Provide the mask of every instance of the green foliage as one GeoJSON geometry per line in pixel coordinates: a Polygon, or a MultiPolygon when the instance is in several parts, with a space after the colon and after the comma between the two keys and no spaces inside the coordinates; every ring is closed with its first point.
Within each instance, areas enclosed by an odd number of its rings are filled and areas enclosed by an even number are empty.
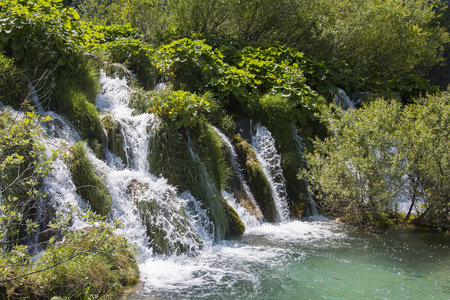
{"type": "Polygon", "coordinates": [[[190,91],[198,92],[210,90],[227,106],[240,112],[253,102],[257,101],[258,97],[264,93],[279,94],[291,101],[294,107],[299,109],[311,118],[317,105],[317,94],[305,83],[302,68],[309,65],[308,73],[311,78],[319,77],[317,85],[324,80],[322,75],[314,75],[314,63],[309,60],[304,59],[303,54],[289,48],[276,43],[263,45],[242,47],[243,45],[230,43],[214,49],[203,40],[190,39],[184,38],[162,46],[158,51],[161,61],[159,65],[162,73],[173,82],[175,88],[184,88],[190,91]],[[223,56],[222,50],[230,56],[223,56]]]}
{"type": "Polygon", "coordinates": [[[402,170],[406,158],[400,147],[400,142],[395,135],[401,116],[401,105],[396,102],[388,102],[380,100],[374,102],[363,110],[351,110],[346,113],[339,109],[332,115],[326,115],[331,136],[322,141],[317,139],[314,143],[315,151],[306,155],[307,164],[310,170],[309,180],[316,190],[316,195],[321,201],[324,211],[340,216],[351,214],[355,223],[362,223],[366,213],[376,216],[378,212],[394,208],[396,199],[405,187],[397,184],[401,182],[402,170]]]}
{"type": "Polygon", "coordinates": [[[92,210],[106,217],[111,211],[111,196],[108,191],[105,183],[101,176],[97,172],[86,152],[85,144],[79,142],[70,149],[70,154],[69,165],[73,181],[77,189],[77,193],[90,203],[92,210]]]}
{"type": "MultiPolygon", "coordinates": [[[[183,91],[158,91],[148,92],[136,91],[131,98],[131,106],[141,112],[152,112],[161,117],[165,120],[174,123],[176,128],[195,128],[200,126],[205,120],[205,116],[209,111],[209,102],[205,98],[205,96],[200,96],[183,91]]],[[[207,94],[206,98],[210,98],[207,94]]]]}
{"type": "Polygon", "coordinates": [[[208,140],[216,137],[204,131],[204,137],[199,141],[193,134],[195,149],[189,149],[186,139],[177,129],[173,123],[162,122],[156,130],[149,142],[149,158],[150,171],[154,174],[161,174],[167,179],[170,184],[177,186],[180,191],[189,191],[196,199],[202,203],[203,208],[207,211],[209,219],[214,223],[216,238],[221,239],[232,234],[230,228],[234,226],[236,228],[241,227],[235,224],[236,219],[229,214],[230,211],[218,188],[224,184],[222,180],[228,177],[226,169],[216,170],[222,167],[220,160],[221,154],[217,148],[211,150],[206,148],[208,140]],[[196,151],[200,146],[203,158],[208,162],[204,163],[193,154],[189,150],[196,151]],[[210,175],[210,172],[219,172],[219,174],[214,173],[210,175]],[[212,182],[211,178],[218,179],[212,182]],[[219,157],[212,157],[216,155],[219,157]]]}
{"type": "Polygon", "coordinates": [[[32,218],[32,208],[35,203],[35,199],[41,195],[38,191],[38,185],[42,179],[50,170],[51,160],[46,158],[43,147],[37,142],[40,131],[40,123],[48,120],[48,117],[39,117],[33,112],[13,114],[5,110],[0,112],[0,212],[0,224],[1,228],[0,241],[1,249],[5,250],[12,246],[23,242],[21,239],[26,231],[29,235],[34,231],[35,227],[31,222],[32,218]]]}
{"type": "MultiPolygon", "coordinates": [[[[306,155],[309,170],[308,177],[325,212],[342,217],[353,223],[374,225],[392,210],[396,210],[398,197],[405,198],[412,209],[421,199],[425,204],[421,217],[427,225],[449,228],[448,216],[449,206],[448,194],[449,178],[447,173],[448,155],[448,144],[449,97],[447,92],[439,95],[426,97],[404,108],[398,102],[377,100],[361,109],[344,112],[338,109],[335,113],[327,113],[324,118],[331,135],[323,140],[314,141],[315,151],[306,155]]],[[[410,210],[406,218],[410,216],[410,210]]]]}
{"type": "Polygon", "coordinates": [[[321,0],[316,6],[322,16],[316,28],[318,34],[314,38],[322,41],[327,45],[326,50],[319,54],[323,57],[333,56],[353,64],[366,66],[375,71],[386,72],[390,74],[397,73],[410,72],[417,66],[432,66],[442,60],[438,52],[442,50],[442,45],[448,42],[449,37],[444,28],[437,27],[432,24],[437,18],[435,7],[440,4],[436,1],[415,1],[403,3],[394,0],[388,1],[372,0],[374,1],[340,1],[336,3],[321,0]]]}
{"type": "Polygon", "coordinates": [[[26,85],[23,78],[22,72],[16,66],[13,59],[8,58],[1,54],[0,55],[0,102],[6,105],[10,105],[15,107],[19,107],[22,102],[25,98],[25,89],[26,85]]]}
{"type": "Polygon", "coordinates": [[[135,252],[126,239],[112,233],[111,227],[104,225],[92,227],[76,231],[68,231],[63,242],[59,243],[52,242],[47,251],[40,256],[38,263],[32,263],[31,258],[24,247],[16,247],[7,255],[2,255],[0,263],[2,265],[0,295],[6,299],[41,298],[44,294],[46,299],[55,296],[67,297],[71,299],[90,299],[102,296],[108,298],[120,293],[124,286],[136,283],[139,277],[139,273],[136,261],[134,257],[135,252]]]}
{"type": "Polygon", "coordinates": [[[450,110],[450,93],[448,91],[419,99],[412,105],[405,108],[405,120],[402,127],[403,143],[406,145],[408,158],[411,162],[413,170],[419,175],[421,188],[426,192],[425,211],[421,217],[424,223],[434,227],[450,228],[450,221],[449,217],[450,213],[450,162],[449,139],[450,134],[449,130],[450,110]]]}
{"type": "Polygon", "coordinates": [[[105,43],[96,44],[97,49],[106,50],[109,55],[111,60],[114,62],[123,64],[131,70],[135,72],[138,77],[138,81],[147,89],[152,89],[156,84],[158,77],[158,73],[153,56],[154,51],[148,43],[146,43],[135,37],[125,37],[122,33],[114,39],[105,43]]]}
{"type": "Polygon", "coordinates": [[[217,76],[223,66],[220,54],[216,55],[212,50],[212,47],[199,40],[194,40],[186,38],[174,41],[169,44],[161,46],[158,50],[160,57],[159,69],[175,83],[174,89],[184,88],[192,92],[202,91],[208,84],[212,77],[217,76]]]}
{"type": "Polygon", "coordinates": [[[410,72],[419,67],[422,71],[442,61],[441,52],[449,38],[445,28],[438,25],[441,11],[435,8],[446,5],[436,1],[417,0],[405,3],[394,0],[385,1],[377,0],[363,1],[359,0],[353,1],[302,0],[296,1],[281,0],[211,1],[201,0],[175,1],[166,2],[165,12],[169,17],[167,23],[184,28],[189,32],[216,34],[230,36],[253,44],[278,40],[304,52],[318,60],[335,61],[347,61],[355,72],[362,67],[369,71],[392,74],[410,72]]]}
{"type": "Polygon", "coordinates": [[[6,53],[9,56],[13,56],[19,61],[25,60],[29,57],[36,57],[45,51],[47,64],[51,68],[55,63],[62,66],[68,64],[72,66],[80,52],[80,45],[72,41],[73,37],[79,28],[78,23],[72,21],[79,19],[78,14],[72,9],[62,7],[60,1],[54,0],[30,1],[6,0],[0,2],[0,52],[6,53]]]}

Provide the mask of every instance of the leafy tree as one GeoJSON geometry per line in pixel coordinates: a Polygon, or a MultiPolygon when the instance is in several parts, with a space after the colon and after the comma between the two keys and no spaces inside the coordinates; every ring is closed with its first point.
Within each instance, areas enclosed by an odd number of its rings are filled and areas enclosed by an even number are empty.
{"type": "Polygon", "coordinates": [[[406,201],[411,206],[405,218],[409,217],[413,206],[418,207],[418,202],[422,201],[423,205],[419,211],[423,222],[428,225],[448,228],[449,203],[448,190],[450,184],[448,171],[449,153],[448,146],[449,94],[447,92],[437,96],[428,96],[403,109],[399,103],[394,101],[377,100],[359,110],[352,110],[345,112],[338,108],[335,112],[329,110],[323,115],[331,135],[323,140],[316,139],[314,143],[315,150],[305,155],[309,169],[306,173],[323,208],[326,213],[342,217],[351,223],[381,227],[392,225],[388,218],[399,218],[390,213],[397,210],[398,201],[406,201]]]}
{"type": "Polygon", "coordinates": [[[426,194],[426,201],[423,206],[425,210],[421,217],[423,222],[432,226],[439,227],[449,228],[450,222],[450,160],[449,141],[450,133],[449,129],[450,115],[450,94],[448,91],[439,94],[418,99],[415,104],[407,107],[404,112],[406,121],[401,128],[400,134],[404,137],[403,142],[408,152],[407,154],[422,189],[426,194]]]}

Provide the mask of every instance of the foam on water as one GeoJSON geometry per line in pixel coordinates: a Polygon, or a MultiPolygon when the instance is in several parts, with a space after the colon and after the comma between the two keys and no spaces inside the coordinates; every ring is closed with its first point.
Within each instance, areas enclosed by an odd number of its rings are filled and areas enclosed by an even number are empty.
{"type": "MultiPolygon", "coordinates": [[[[134,109],[129,107],[129,96],[131,91],[126,79],[117,77],[113,78],[109,77],[102,71],[100,75],[100,80],[102,91],[97,97],[96,102],[96,106],[103,110],[103,115],[111,115],[120,124],[125,145],[124,150],[126,153],[127,159],[126,163],[129,167],[146,172],[148,168],[147,152],[148,146],[148,138],[152,131],[151,128],[157,124],[157,120],[153,114],[145,114],[133,115],[134,109]]],[[[109,153],[110,164],[118,166],[113,155],[109,153]]]]}
{"type": "Polygon", "coordinates": [[[300,248],[296,249],[285,246],[294,244],[303,245],[309,245],[315,241],[337,240],[345,238],[345,234],[339,232],[339,226],[329,222],[313,223],[295,221],[286,223],[274,224],[264,224],[259,227],[254,227],[249,230],[239,239],[219,242],[206,249],[194,257],[179,256],[163,257],[152,257],[141,265],[142,278],[144,282],[143,295],[150,295],[165,298],[201,298],[227,299],[231,297],[244,298],[251,298],[261,294],[272,272],[275,276],[273,280],[278,281],[277,273],[293,262],[300,262],[306,259],[309,254],[300,248]]]}
{"type": "Polygon", "coordinates": [[[226,199],[227,203],[236,211],[239,217],[243,223],[247,231],[250,228],[259,226],[263,223],[261,221],[257,219],[254,215],[250,214],[249,211],[239,204],[233,196],[228,192],[224,190],[221,191],[221,192],[224,199],[226,199]]]}
{"type": "Polygon", "coordinates": [[[338,225],[330,222],[331,221],[321,222],[292,221],[287,223],[273,224],[266,223],[258,227],[253,227],[246,231],[246,235],[261,236],[273,241],[286,242],[293,242],[310,243],[322,240],[330,240],[343,238],[346,234],[336,232],[338,225]]]}

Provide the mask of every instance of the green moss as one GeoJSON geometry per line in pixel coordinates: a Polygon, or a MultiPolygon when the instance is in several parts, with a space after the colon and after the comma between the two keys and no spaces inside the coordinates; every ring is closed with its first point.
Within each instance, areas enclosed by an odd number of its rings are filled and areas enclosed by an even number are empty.
{"type": "Polygon", "coordinates": [[[256,154],[252,147],[243,139],[236,134],[233,138],[233,143],[235,144],[238,157],[241,162],[245,164],[246,175],[247,175],[249,186],[259,206],[265,220],[269,222],[275,222],[277,218],[277,214],[275,205],[271,190],[270,184],[262,168],[257,159],[256,154]]]}
{"type": "Polygon", "coordinates": [[[108,191],[105,183],[101,176],[96,171],[92,163],[87,155],[84,143],[78,142],[75,146],[71,148],[70,153],[69,165],[73,181],[77,189],[77,193],[87,201],[90,203],[92,210],[104,216],[108,215],[111,210],[111,196],[108,191]]]}
{"type": "Polygon", "coordinates": [[[208,173],[214,181],[216,187],[219,191],[227,188],[232,175],[232,168],[230,164],[228,164],[225,155],[226,148],[223,144],[222,140],[215,130],[208,124],[205,123],[195,131],[194,144],[201,161],[205,164],[208,173]]]}
{"type": "Polygon", "coordinates": [[[302,147],[297,139],[299,138],[296,125],[304,125],[308,122],[312,121],[308,114],[302,114],[298,108],[286,98],[279,95],[267,95],[259,100],[259,103],[253,107],[253,111],[255,119],[260,119],[265,126],[269,129],[275,141],[276,148],[281,157],[281,165],[286,182],[285,182],[288,195],[288,199],[291,217],[299,217],[303,215],[307,202],[308,204],[307,182],[298,178],[298,172],[305,167],[302,155],[302,147]]]}
{"type": "Polygon", "coordinates": [[[103,155],[103,144],[106,139],[97,109],[94,105],[96,96],[99,91],[99,83],[98,70],[94,68],[96,64],[87,62],[80,66],[80,72],[73,74],[67,72],[63,72],[57,76],[55,92],[50,103],[50,107],[67,118],[72,124],[78,132],[83,140],[87,140],[89,145],[94,151],[97,157],[101,158],[103,155]]]}
{"type": "Polygon", "coordinates": [[[229,237],[241,235],[245,232],[245,227],[241,220],[240,219],[237,213],[228,203],[224,202],[224,204],[228,219],[229,227],[226,234],[226,237],[229,237]]]}
{"type": "MultiPolygon", "coordinates": [[[[208,168],[198,159],[193,158],[189,150],[187,142],[187,138],[176,129],[174,124],[162,122],[150,139],[149,144],[149,159],[150,171],[154,174],[161,174],[168,179],[169,183],[176,186],[182,191],[189,190],[196,199],[201,202],[204,209],[206,209],[208,216],[215,226],[215,230],[216,238],[223,239],[228,231],[230,226],[229,220],[227,214],[224,200],[217,185],[220,181],[220,176],[214,176],[208,173],[208,168]],[[212,177],[219,181],[211,180],[212,177]]],[[[199,141],[194,141],[194,144],[199,144],[199,141]]],[[[193,134],[194,139],[197,134],[193,134]]]]}

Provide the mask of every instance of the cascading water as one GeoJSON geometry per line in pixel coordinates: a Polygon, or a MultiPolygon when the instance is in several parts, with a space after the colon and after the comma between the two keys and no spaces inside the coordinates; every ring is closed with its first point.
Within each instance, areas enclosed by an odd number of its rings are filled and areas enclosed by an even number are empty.
{"type": "Polygon", "coordinates": [[[336,93],[334,93],[334,97],[335,101],[334,101],[336,105],[342,107],[343,111],[344,110],[354,109],[357,102],[352,101],[345,91],[339,88],[338,88],[336,93]]]}
{"type": "Polygon", "coordinates": [[[222,191],[222,194],[228,202],[236,211],[246,227],[246,228],[256,226],[262,223],[258,220],[262,218],[262,214],[246,181],[244,177],[243,172],[241,168],[237,162],[237,155],[234,147],[228,137],[224,134],[217,128],[213,127],[216,132],[221,138],[228,150],[231,155],[231,161],[234,173],[235,173],[246,195],[246,198],[250,201],[254,211],[253,216],[249,214],[247,210],[239,204],[231,194],[225,191],[222,191]]]}
{"type": "MultiPolygon", "coordinates": [[[[125,166],[116,155],[106,150],[107,163],[98,159],[90,149],[86,147],[87,155],[98,173],[102,173],[112,200],[111,218],[118,220],[124,225],[116,231],[127,236],[137,249],[142,259],[150,257],[154,251],[168,253],[193,252],[197,251],[203,247],[207,238],[204,234],[199,235],[198,219],[203,212],[193,209],[185,210],[184,206],[189,204],[187,200],[183,200],[177,197],[175,188],[169,185],[164,178],[158,178],[149,173],[147,159],[148,139],[152,127],[157,121],[152,114],[132,115],[132,110],[128,108],[128,100],[127,96],[130,90],[125,79],[109,78],[103,73],[101,75],[102,93],[98,95],[97,104],[103,111],[105,115],[111,116],[120,123],[125,141],[124,145],[129,149],[125,166]]],[[[70,170],[64,159],[60,157],[54,160],[51,173],[46,177],[43,183],[42,191],[47,194],[53,208],[59,210],[61,215],[70,215],[75,208],[82,211],[89,209],[89,204],[76,193],[76,187],[72,180],[70,170]]],[[[66,119],[52,112],[44,112],[54,119],[44,125],[48,135],[44,142],[49,155],[54,150],[66,151],[80,141],[80,137],[66,119]]],[[[75,215],[72,220],[72,229],[78,229],[89,226],[75,215]]]]}
{"type": "MultiPolygon", "coordinates": [[[[447,294],[448,262],[448,237],[439,236],[437,241],[423,245],[414,240],[395,241],[388,235],[374,238],[345,228],[334,222],[313,222],[289,221],[288,217],[284,181],[273,138],[266,128],[258,123],[256,132],[252,137],[252,143],[267,176],[271,181],[281,222],[273,224],[262,223],[240,206],[229,191],[221,191],[221,195],[237,212],[247,227],[243,236],[227,241],[214,241],[214,226],[199,202],[187,191],[176,195],[177,190],[163,179],[148,173],[147,152],[147,139],[157,121],[151,114],[133,116],[127,105],[127,94],[129,90],[125,82],[102,75],[102,93],[98,99],[98,104],[104,111],[104,115],[113,117],[120,124],[126,150],[126,161],[107,150],[107,163],[96,158],[92,151],[87,148],[87,153],[96,170],[103,175],[112,198],[112,218],[120,220],[124,226],[116,231],[128,237],[138,250],[142,283],[131,293],[127,294],[126,299],[191,299],[195,298],[210,299],[248,298],[259,299],[276,298],[281,299],[334,297],[343,298],[378,297],[389,295],[394,298],[409,297],[426,297],[445,298],[447,294]],[[165,243],[160,243],[157,250],[154,231],[163,233],[165,243]],[[158,256],[155,252],[163,252],[162,245],[167,248],[167,253],[187,252],[175,255],[158,256]],[[389,249],[382,245],[389,243],[389,249]]],[[[80,210],[88,210],[89,204],[78,195],[65,160],[60,157],[53,162],[53,170],[45,180],[43,185],[54,208],[60,209],[62,214],[70,212],[69,205],[80,210]]],[[[81,139],[67,120],[52,112],[45,112],[54,118],[45,125],[48,138],[44,144],[48,150],[67,150],[81,139]]],[[[233,157],[234,150],[230,141],[216,129],[233,157]]],[[[73,227],[80,228],[88,225],[75,217],[73,227]]],[[[194,159],[199,159],[190,143],[191,154],[194,159]]],[[[239,174],[239,168],[236,164],[234,171],[239,174]]],[[[301,152],[302,146],[300,138],[298,146],[301,152]]]]}
{"type": "Polygon", "coordinates": [[[269,130],[265,127],[258,123],[256,127],[256,133],[251,132],[252,146],[257,154],[257,158],[263,169],[270,183],[279,221],[284,222],[289,221],[289,213],[287,201],[287,194],[284,175],[281,166],[281,157],[277,153],[274,140],[269,130]]]}
{"type": "Polygon", "coordinates": [[[153,127],[157,124],[157,120],[153,114],[133,115],[133,110],[128,107],[128,97],[130,90],[125,79],[108,77],[102,72],[101,77],[102,93],[98,95],[96,105],[103,110],[105,115],[110,115],[120,123],[124,140],[124,145],[127,149],[127,169],[116,169],[116,157],[111,153],[107,153],[109,158],[107,162],[110,168],[106,180],[113,200],[113,212],[112,217],[121,221],[124,225],[124,233],[134,241],[140,241],[141,248],[147,248],[145,238],[142,242],[142,237],[151,237],[150,243],[156,251],[167,253],[178,253],[188,251],[196,251],[203,247],[203,243],[195,227],[190,220],[184,208],[186,202],[177,197],[175,188],[169,185],[165,179],[156,177],[149,173],[147,156],[148,146],[148,139],[153,127]],[[142,232],[141,219],[143,219],[147,229],[142,232]]]}
{"type": "MultiPolygon", "coordinates": [[[[126,235],[134,244],[140,254],[141,282],[134,291],[127,294],[123,299],[221,299],[240,298],[264,299],[369,298],[425,298],[446,299],[448,295],[448,262],[449,237],[444,233],[432,234],[427,231],[425,239],[405,233],[400,236],[385,235],[375,236],[345,228],[334,222],[308,222],[294,221],[271,224],[251,223],[256,220],[239,206],[231,194],[222,190],[222,195],[238,213],[247,226],[247,232],[235,240],[213,242],[214,227],[199,203],[187,192],[175,195],[176,190],[162,179],[149,174],[145,161],[147,132],[155,121],[151,116],[136,116],[137,120],[129,119],[132,115],[122,118],[112,114],[123,127],[122,132],[129,148],[127,164],[118,163],[122,160],[110,152],[106,163],[98,160],[88,148],[88,155],[98,171],[104,175],[113,203],[112,217],[121,221],[124,227],[116,232],[126,235]],[[146,221],[167,230],[167,241],[173,241],[172,253],[177,253],[176,248],[184,245],[196,254],[188,253],[164,256],[156,255],[148,246],[153,244],[147,234],[146,221]],[[149,203],[155,213],[150,215],[140,215],[140,202],[149,203]],[[179,231],[174,224],[182,225],[186,230],[179,231]],[[186,214],[179,210],[184,206],[186,214]]],[[[88,204],[77,194],[65,159],[57,158],[53,163],[53,169],[43,184],[53,207],[60,209],[61,215],[71,212],[67,205],[78,206],[80,210],[88,209],[88,204]]],[[[67,120],[51,112],[45,112],[55,118],[45,124],[48,138],[44,142],[47,150],[66,150],[81,139],[67,120]]],[[[254,147],[261,153],[274,146],[270,134],[261,126],[257,126],[254,147]]],[[[103,90],[102,99],[110,97],[108,101],[120,101],[126,110],[126,102],[110,95],[117,92],[113,86],[109,91],[103,90]]],[[[75,217],[73,227],[80,228],[88,225],[75,217]]],[[[115,79],[103,77],[103,87],[115,79]]],[[[280,158],[270,161],[270,165],[276,165],[280,158]]],[[[105,109],[113,107],[112,103],[104,104],[105,109]]],[[[222,136],[226,145],[228,140],[222,136]]]]}

